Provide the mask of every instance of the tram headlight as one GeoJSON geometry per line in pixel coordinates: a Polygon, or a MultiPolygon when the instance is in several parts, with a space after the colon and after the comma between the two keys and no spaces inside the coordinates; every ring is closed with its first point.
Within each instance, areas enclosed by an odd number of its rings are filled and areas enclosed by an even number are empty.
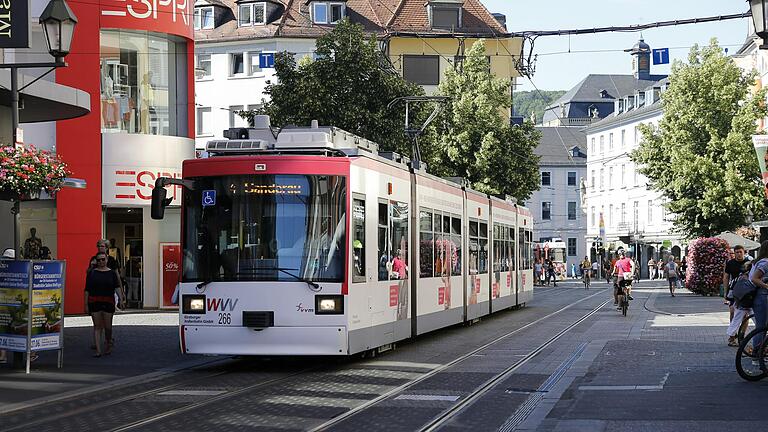
{"type": "Polygon", "coordinates": [[[205,314],[205,295],[193,295],[182,295],[182,310],[183,314],[205,314]]]}
{"type": "Polygon", "coordinates": [[[315,298],[315,314],[344,314],[344,299],[342,295],[317,295],[315,298]]]}

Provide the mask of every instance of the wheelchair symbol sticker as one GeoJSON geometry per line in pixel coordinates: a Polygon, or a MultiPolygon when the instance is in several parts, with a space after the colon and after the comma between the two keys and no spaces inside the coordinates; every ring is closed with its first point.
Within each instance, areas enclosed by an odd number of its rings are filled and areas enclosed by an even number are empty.
{"type": "Polygon", "coordinates": [[[204,207],[211,206],[215,206],[216,204],[216,191],[214,190],[204,190],[202,196],[202,206],[204,207]]]}

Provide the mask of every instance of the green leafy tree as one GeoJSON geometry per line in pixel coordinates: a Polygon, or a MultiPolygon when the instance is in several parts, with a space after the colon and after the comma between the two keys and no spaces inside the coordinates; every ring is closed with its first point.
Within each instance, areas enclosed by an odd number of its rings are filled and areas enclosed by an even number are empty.
{"type": "Polygon", "coordinates": [[[658,126],[640,125],[644,140],[631,157],[640,167],[640,172],[649,179],[649,187],[660,192],[668,200],[667,209],[675,214],[674,225],[676,230],[690,237],[709,236],[744,225],[749,218],[764,213],[764,198],[760,180],[760,172],[751,138],[756,132],[756,121],[766,115],[764,90],[751,95],[749,91],[756,73],[746,74],[725,55],[713,38],[709,46],[701,48],[694,46],[690,51],[688,65],[677,61],[672,67],[669,87],[662,97],[664,113],[658,126]]]}
{"type": "Polygon", "coordinates": [[[530,197],[531,193],[538,188],[538,157],[533,152],[540,140],[540,134],[529,120],[518,126],[511,126],[503,112],[511,108],[510,81],[492,76],[486,56],[484,40],[473,43],[461,68],[447,71],[439,87],[440,94],[451,97],[444,115],[445,130],[437,136],[435,146],[427,151],[437,160],[432,163],[440,175],[465,177],[476,190],[499,196],[512,196],[522,201],[530,197]]]}
{"type": "MultiPolygon", "coordinates": [[[[421,87],[407,82],[389,65],[378,48],[375,37],[365,37],[362,27],[345,20],[335,26],[333,30],[316,41],[317,60],[311,61],[305,58],[297,63],[292,54],[282,53],[276,57],[275,66],[278,81],[268,86],[265,92],[271,99],[265,103],[261,112],[270,116],[274,125],[282,127],[289,124],[307,125],[313,120],[318,120],[321,125],[332,125],[378,143],[383,150],[393,150],[409,156],[411,151],[409,142],[403,131],[404,123],[404,111],[402,105],[387,107],[392,100],[399,97],[424,94],[421,87]]],[[[246,118],[252,113],[243,113],[246,118]]]]}

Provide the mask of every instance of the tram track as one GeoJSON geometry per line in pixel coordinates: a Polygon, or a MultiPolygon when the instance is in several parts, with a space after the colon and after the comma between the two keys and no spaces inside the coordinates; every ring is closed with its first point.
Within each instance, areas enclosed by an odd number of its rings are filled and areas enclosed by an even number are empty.
{"type": "MultiPolygon", "coordinates": [[[[427,380],[447,371],[468,359],[510,337],[545,321],[581,303],[600,295],[604,295],[609,289],[603,289],[589,296],[572,303],[525,325],[509,332],[429,372],[418,378],[391,390],[318,426],[312,428],[309,432],[316,432],[333,430],[344,422],[364,413],[386,401],[389,401],[427,380]]],[[[578,325],[591,317],[612,300],[610,299],[601,303],[575,321],[570,324],[507,368],[487,381],[446,410],[431,419],[418,430],[423,431],[435,431],[448,422],[463,410],[471,405],[495,386],[506,379],[521,367],[578,325]]]]}
{"type": "MultiPolygon", "coordinates": [[[[100,419],[93,427],[99,430],[115,431],[142,430],[154,430],[170,423],[186,422],[186,416],[199,414],[246,399],[254,400],[253,404],[264,403],[274,396],[307,381],[325,382],[332,383],[334,376],[369,367],[377,367],[376,363],[351,361],[342,363],[326,361],[306,367],[307,362],[291,365],[280,364],[276,371],[261,370],[265,363],[252,364],[245,361],[235,364],[235,369],[227,367],[220,371],[191,377],[182,381],[73,408],[59,409],[42,418],[21,424],[17,423],[1,430],[16,431],[35,427],[38,431],[53,430],[61,431],[80,430],[75,426],[95,417],[98,412],[116,412],[112,419],[100,419]],[[170,401],[163,395],[176,390],[182,391],[195,389],[220,389],[218,393],[202,398],[170,401]],[[132,417],[123,417],[121,411],[131,411],[133,407],[140,407],[132,417]],[[228,380],[228,385],[218,384],[219,379],[228,380]]],[[[316,422],[303,426],[310,430],[326,430],[350,417],[416,385],[501,341],[554,317],[605,292],[601,290],[591,295],[566,304],[559,302],[552,306],[557,310],[496,337],[489,342],[429,372],[412,373],[415,377],[387,386],[392,389],[377,397],[373,394],[366,396],[372,400],[360,399],[361,404],[319,426],[312,427],[324,419],[317,417],[316,422]]],[[[563,287],[560,294],[571,290],[563,287]]],[[[1,423],[5,416],[0,416],[1,423]]],[[[540,347],[539,352],[546,347],[540,347]]]]}

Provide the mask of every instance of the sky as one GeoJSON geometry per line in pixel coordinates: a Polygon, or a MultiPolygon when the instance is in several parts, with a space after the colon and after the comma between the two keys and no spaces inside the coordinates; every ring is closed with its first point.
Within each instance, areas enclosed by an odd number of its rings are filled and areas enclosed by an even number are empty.
{"type": "MultiPolygon", "coordinates": [[[[548,1],[512,0],[480,0],[490,11],[504,13],[507,17],[507,27],[510,32],[542,30],[588,29],[598,27],[618,26],[734,14],[748,11],[747,1],[737,0],[553,0],[548,1]]],[[[631,56],[622,50],[632,47],[640,37],[640,33],[600,33],[591,35],[570,36],[543,36],[536,40],[534,53],[539,55],[532,81],[524,77],[518,80],[518,91],[533,90],[534,86],[541,90],[568,90],[591,73],[632,74],[631,56]]],[[[738,19],[727,21],[675,26],[642,31],[643,39],[653,48],[670,48],[670,61],[677,59],[685,61],[691,46],[708,44],[712,37],[716,38],[721,46],[733,54],[742,46],[748,34],[752,19],[738,19]]],[[[669,65],[651,65],[651,74],[669,74],[669,65]]]]}

